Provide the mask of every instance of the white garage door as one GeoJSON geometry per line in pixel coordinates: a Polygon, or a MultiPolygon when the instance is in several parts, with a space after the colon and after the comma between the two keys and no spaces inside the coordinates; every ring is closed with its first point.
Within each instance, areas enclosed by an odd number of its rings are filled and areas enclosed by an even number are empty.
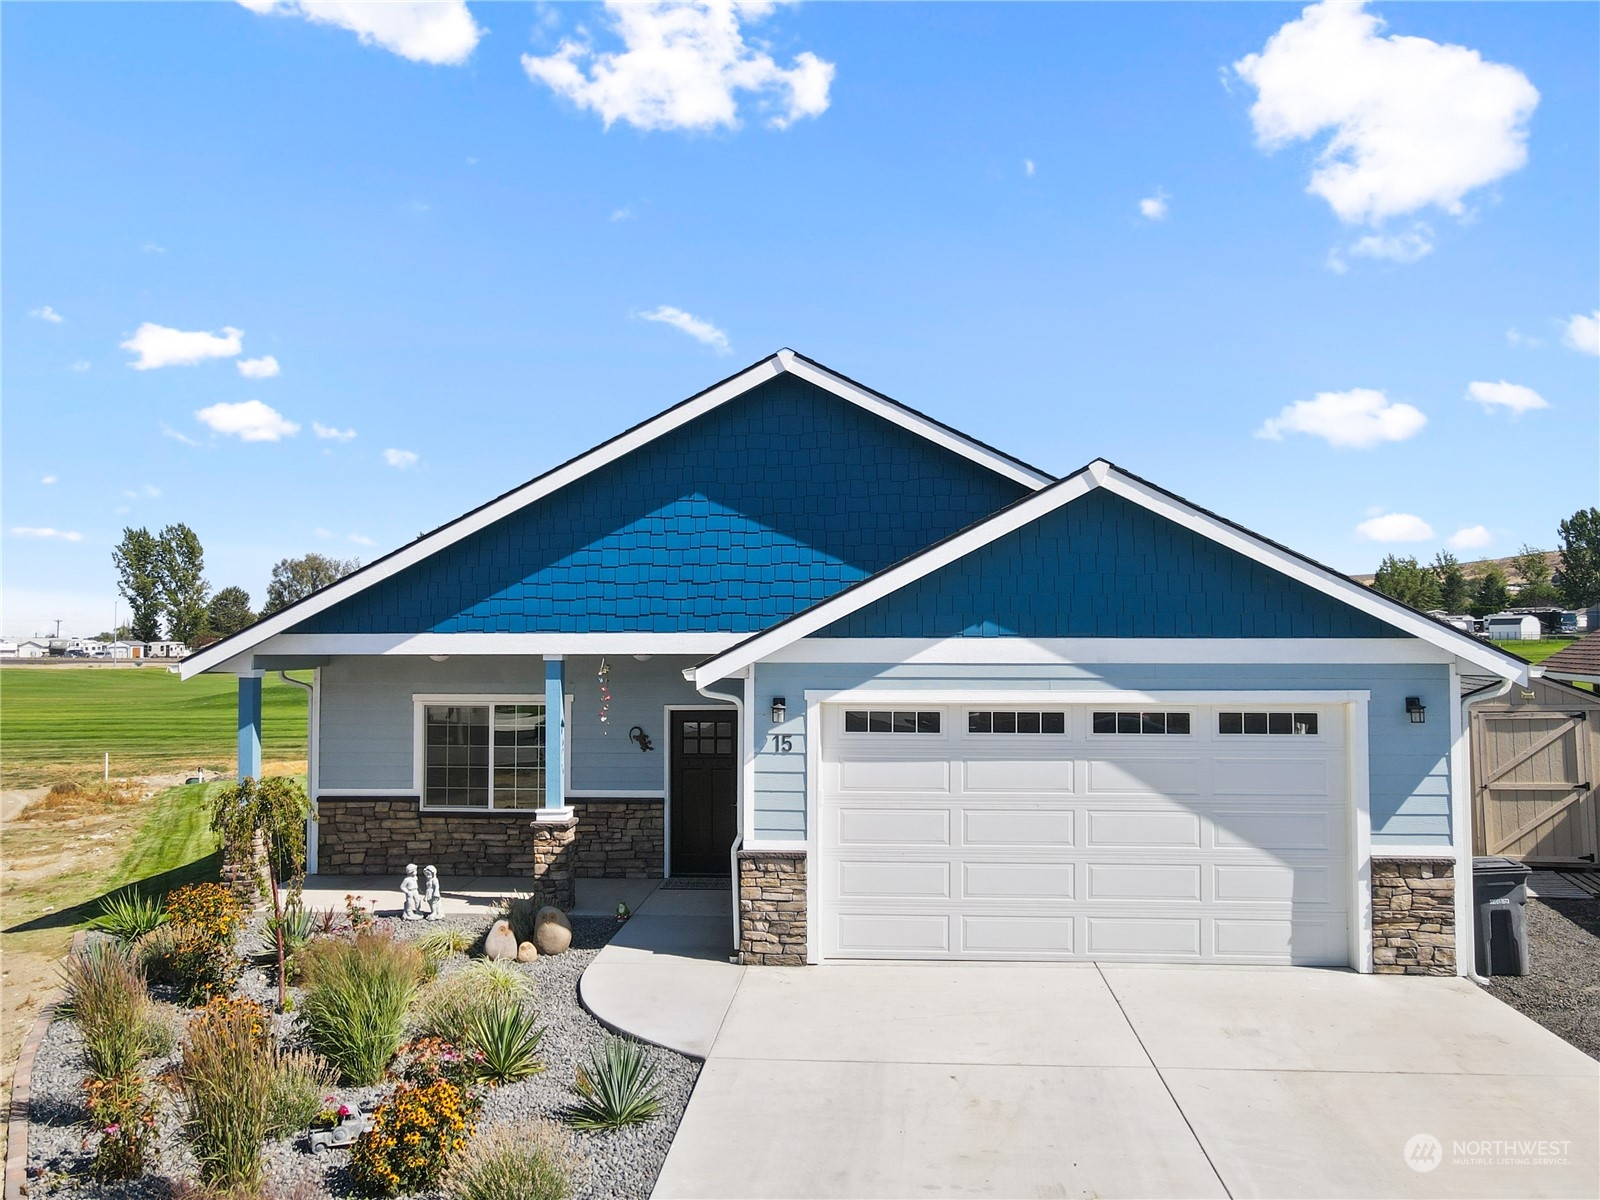
{"type": "Polygon", "coordinates": [[[1339,706],[1286,705],[1001,707],[977,702],[959,706],[825,706],[821,764],[820,933],[824,958],[1016,959],[1347,964],[1350,883],[1345,719],[1339,706]]]}

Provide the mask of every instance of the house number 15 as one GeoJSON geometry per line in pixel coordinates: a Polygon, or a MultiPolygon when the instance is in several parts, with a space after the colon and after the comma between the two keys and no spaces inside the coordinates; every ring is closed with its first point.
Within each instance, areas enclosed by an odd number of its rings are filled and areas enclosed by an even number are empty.
{"type": "Polygon", "coordinates": [[[772,737],[774,753],[789,753],[793,750],[792,741],[792,736],[784,734],[773,734],[772,737]]]}

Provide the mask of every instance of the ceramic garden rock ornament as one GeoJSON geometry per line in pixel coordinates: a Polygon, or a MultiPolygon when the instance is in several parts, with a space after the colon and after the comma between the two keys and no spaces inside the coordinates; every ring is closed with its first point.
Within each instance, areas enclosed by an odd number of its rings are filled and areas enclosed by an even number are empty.
{"type": "Polygon", "coordinates": [[[558,909],[552,906],[546,906],[539,909],[535,917],[534,941],[540,954],[555,955],[565,952],[571,945],[572,931],[568,918],[558,909]]]}
{"type": "Polygon", "coordinates": [[[427,907],[427,920],[442,920],[444,915],[438,875],[436,867],[430,864],[424,868],[422,900],[427,907]]]}

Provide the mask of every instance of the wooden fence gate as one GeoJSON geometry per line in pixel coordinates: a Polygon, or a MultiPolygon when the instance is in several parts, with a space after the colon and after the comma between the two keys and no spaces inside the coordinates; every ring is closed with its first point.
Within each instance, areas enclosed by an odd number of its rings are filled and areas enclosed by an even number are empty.
{"type": "Polygon", "coordinates": [[[1472,712],[1475,848],[1477,854],[1502,855],[1548,865],[1594,864],[1600,848],[1600,805],[1595,788],[1595,711],[1582,703],[1557,709],[1533,705],[1506,710],[1478,709],[1472,712]]]}

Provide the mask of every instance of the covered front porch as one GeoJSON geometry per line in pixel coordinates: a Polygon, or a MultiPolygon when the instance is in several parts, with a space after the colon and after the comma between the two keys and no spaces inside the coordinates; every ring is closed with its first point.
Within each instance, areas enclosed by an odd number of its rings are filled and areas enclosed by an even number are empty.
{"type": "Polygon", "coordinates": [[[742,717],[742,680],[723,691],[698,692],[683,676],[698,655],[629,651],[615,654],[399,653],[257,656],[238,675],[240,775],[258,775],[261,769],[262,679],[269,670],[311,669],[307,783],[314,807],[307,838],[310,875],[397,883],[407,863],[430,864],[465,892],[495,899],[511,892],[539,894],[566,910],[576,905],[578,880],[657,880],[670,876],[729,877],[742,831],[740,794],[749,752],[742,717]]]}

